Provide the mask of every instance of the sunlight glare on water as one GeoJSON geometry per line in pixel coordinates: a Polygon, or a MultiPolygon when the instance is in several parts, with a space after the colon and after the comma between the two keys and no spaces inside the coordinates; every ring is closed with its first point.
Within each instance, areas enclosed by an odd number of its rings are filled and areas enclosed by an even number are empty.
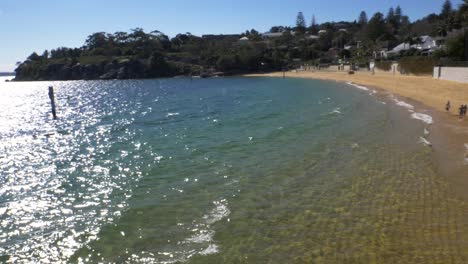
{"type": "Polygon", "coordinates": [[[468,232],[462,222],[468,215],[467,205],[453,197],[448,185],[435,172],[428,146],[420,143],[429,125],[429,118],[420,114],[414,119],[406,106],[389,97],[364,88],[331,82],[292,79],[236,78],[200,79],[177,78],[156,80],[0,83],[0,262],[21,263],[80,262],[103,263],[223,263],[291,263],[346,263],[352,261],[363,263],[411,263],[430,260],[442,264],[448,254],[457,262],[468,261],[465,236],[468,232]],[[48,85],[54,86],[56,93],[58,120],[51,119],[48,85]]]}

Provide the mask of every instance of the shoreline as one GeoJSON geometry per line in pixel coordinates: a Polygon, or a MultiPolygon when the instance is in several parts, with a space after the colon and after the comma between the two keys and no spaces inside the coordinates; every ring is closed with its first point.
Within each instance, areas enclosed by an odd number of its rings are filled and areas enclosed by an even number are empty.
{"type": "MultiPolygon", "coordinates": [[[[287,72],[285,77],[334,81],[367,87],[370,91],[375,90],[380,94],[394,95],[398,99],[415,106],[415,113],[422,113],[431,116],[434,122],[429,125],[430,129],[427,138],[431,144],[433,158],[436,162],[438,172],[450,182],[455,193],[468,202],[468,194],[466,190],[468,186],[468,135],[468,116],[463,120],[459,119],[457,113],[459,105],[468,103],[468,84],[433,79],[432,77],[406,76],[396,76],[386,73],[378,73],[374,74],[357,72],[353,75],[349,75],[345,72],[309,72],[287,72]],[[444,106],[449,99],[452,107],[449,113],[445,112],[444,106]]],[[[255,74],[243,75],[247,77],[270,77],[283,78],[283,72],[264,74],[255,74]]]]}

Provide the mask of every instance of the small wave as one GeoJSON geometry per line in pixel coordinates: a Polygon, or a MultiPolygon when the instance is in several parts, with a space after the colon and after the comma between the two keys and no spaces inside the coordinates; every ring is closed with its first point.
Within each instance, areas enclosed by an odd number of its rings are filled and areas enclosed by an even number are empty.
{"type": "MultiPolygon", "coordinates": [[[[213,209],[202,217],[204,223],[200,223],[194,231],[197,233],[183,241],[186,243],[192,243],[199,244],[208,246],[204,249],[199,251],[198,254],[205,255],[214,254],[218,252],[218,246],[213,242],[213,238],[215,233],[211,226],[217,222],[228,216],[231,213],[227,205],[227,199],[223,199],[218,201],[214,201],[215,208],[213,209]]],[[[192,256],[188,256],[189,259],[192,256]]]]}
{"type": "Polygon", "coordinates": [[[210,244],[208,247],[199,253],[201,255],[207,255],[214,254],[220,251],[218,251],[218,246],[215,244],[210,244]]]}
{"type": "Polygon", "coordinates": [[[432,143],[427,140],[426,138],[422,137],[420,137],[419,143],[421,143],[427,146],[432,146],[432,143]]]}
{"type": "Polygon", "coordinates": [[[180,115],[179,114],[181,113],[176,112],[174,113],[169,113],[165,116],[167,117],[180,115]]]}
{"type": "Polygon", "coordinates": [[[367,87],[352,83],[353,82],[347,82],[347,84],[355,87],[356,88],[357,88],[361,90],[369,91],[369,89],[367,87]]]}
{"type": "Polygon", "coordinates": [[[431,134],[430,133],[428,129],[426,127],[424,130],[424,134],[427,135],[431,134]]]}
{"type": "Polygon", "coordinates": [[[433,119],[430,115],[419,113],[414,113],[410,116],[415,119],[420,120],[427,124],[431,124],[433,123],[433,119]]]}
{"type": "Polygon", "coordinates": [[[401,101],[397,99],[393,99],[399,107],[400,106],[401,106],[410,110],[414,110],[414,106],[410,104],[403,101],[401,101]]]}
{"type": "Polygon", "coordinates": [[[230,211],[226,204],[227,203],[225,199],[222,200],[213,202],[216,206],[210,213],[204,216],[203,217],[208,225],[214,224],[214,223],[219,221],[230,214],[230,211]]]}
{"type": "Polygon", "coordinates": [[[340,114],[343,112],[339,111],[342,109],[339,107],[337,108],[336,108],[332,111],[328,113],[330,114],[340,114]]]}

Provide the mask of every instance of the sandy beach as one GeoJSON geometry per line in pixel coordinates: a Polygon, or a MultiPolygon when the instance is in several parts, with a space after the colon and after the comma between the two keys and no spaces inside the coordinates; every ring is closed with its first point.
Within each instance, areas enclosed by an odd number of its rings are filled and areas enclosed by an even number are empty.
{"type": "MultiPolygon", "coordinates": [[[[402,97],[406,101],[416,105],[434,118],[434,123],[430,128],[430,134],[428,137],[432,145],[434,156],[438,161],[440,172],[449,178],[458,194],[468,201],[468,195],[465,191],[468,187],[468,117],[463,120],[458,119],[458,109],[461,104],[468,104],[468,84],[454,82],[434,79],[430,76],[411,76],[395,75],[387,73],[377,73],[373,75],[368,72],[357,72],[353,75],[350,75],[346,72],[306,71],[304,72],[287,72],[285,77],[292,78],[304,78],[350,82],[390,93],[402,97]],[[448,114],[445,110],[445,104],[449,99],[452,107],[448,114]]],[[[283,77],[283,72],[274,72],[276,73],[246,75],[253,77],[267,76],[272,77],[283,77]]]]}

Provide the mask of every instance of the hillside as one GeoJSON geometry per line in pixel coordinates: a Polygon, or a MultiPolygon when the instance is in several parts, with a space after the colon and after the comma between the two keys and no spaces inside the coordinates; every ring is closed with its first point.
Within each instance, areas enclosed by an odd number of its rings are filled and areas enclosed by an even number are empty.
{"type": "Polygon", "coordinates": [[[447,0],[441,10],[440,14],[431,14],[412,23],[400,7],[390,8],[386,15],[378,12],[369,19],[364,11],[353,22],[329,22],[318,24],[313,18],[308,26],[301,11],[297,16],[295,27],[275,26],[267,33],[261,34],[253,29],[240,34],[228,35],[212,35],[196,36],[189,33],[179,34],[172,38],[156,30],[148,33],[139,27],[128,32],[105,33],[100,31],[89,36],[82,47],[78,48],[61,47],[41,54],[33,53],[15,69],[17,81],[43,80],[114,79],[128,79],[166,77],[182,75],[197,75],[208,76],[221,73],[226,75],[275,71],[306,64],[312,65],[353,64],[365,67],[373,60],[398,60],[404,57],[430,56],[436,61],[442,58],[444,62],[465,60],[464,43],[463,35],[450,33],[456,32],[468,25],[468,0],[456,10],[447,0]],[[418,43],[430,36],[438,41],[438,45],[427,49],[418,43]],[[409,47],[403,50],[391,50],[398,46],[409,47]]]}

